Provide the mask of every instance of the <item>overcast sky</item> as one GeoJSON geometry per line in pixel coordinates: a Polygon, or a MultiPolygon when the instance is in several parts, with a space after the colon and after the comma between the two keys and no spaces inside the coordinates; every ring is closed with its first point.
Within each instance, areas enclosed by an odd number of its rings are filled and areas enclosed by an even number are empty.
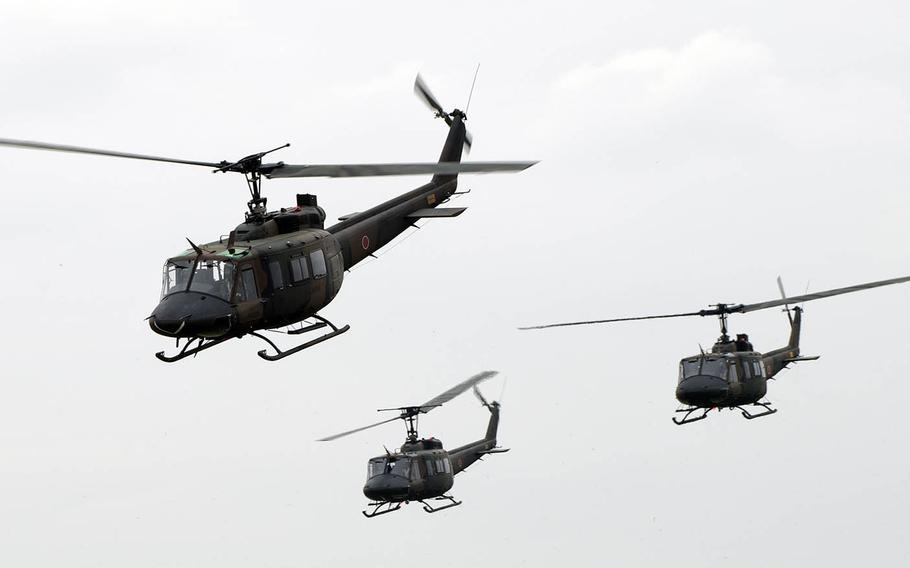
{"type": "MultiPolygon", "coordinates": [[[[854,566],[906,564],[910,474],[906,413],[910,286],[896,286],[806,304],[803,353],[823,357],[783,372],[768,393],[780,413],[751,422],[730,411],[684,428],[671,424],[678,360],[717,338],[716,321],[694,319],[519,333],[517,325],[701,309],[716,302],[752,302],[775,298],[777,274],[793,294],[910,274],[907,173],[910,144],[910,8],[903,2],[692,1],[455,3],[159,2],[152,4],[2,0],[0,9],[0,135],[210,161],[239,157],[290,142],[275,158],[296,163],[435,160],[447,131],[411,93],[418,70],[447,107],[464,106],[475,64],[482,63],[470,110],[474,160],[542,159],[524,174],[463,177],[462,217],[433,221],[381,259],[356,266],[324,315],[352,331],[300,355],[270,364],[255,356],[261,345],[249,337],[168,366],[152,354],[173,347],[143,322],[157,302],[163,261],[193,241],[213,240],[241,222],[247,191],[240,176],[212,175],[202,168],[0,148],[4,206],[0,399],[0,565],[102,567],[488,565],[854,566]],[[361,517],[366,459],[402,442],[405,431],[396,424],[328,444],[314,439],[376,420],[376,408],[421,402],[485,368],[502,373],[484,391],[503,402],[500,443],[513,451],[488,458],[457,477],[452,492],[464,505],[428,516],[416,504],[375,520],[361,517]]],[[[425,183],[421,177],[376,180],[276,180],[265,183],[271,206],[292,204],[295,192],[316,192],[331,220],[425,183]]],[[[482,436],[489,413],[467,395],[422,419],[422,431],[454,447],[482,436]]],[[[731,332],[748,332],[760,351],[781,347],[789,334],[784,314],[770,310],[731,318],[731,332]]]]}

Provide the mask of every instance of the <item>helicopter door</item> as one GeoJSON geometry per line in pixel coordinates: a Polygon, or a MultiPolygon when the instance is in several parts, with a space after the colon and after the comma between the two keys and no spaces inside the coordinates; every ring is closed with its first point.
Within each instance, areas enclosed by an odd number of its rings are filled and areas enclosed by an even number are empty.
{"type": "Polygon", "coordinates": [[[260,296],[255,271],[252,265],[242,267],[235,294],[237,302],[237,307],[238,321],[242,324],[257,320],[262,316],[262,305],[259,300],[260,296]]]}
{"type": "Polygon", "coordinates": [[[269,321],[276,324],[297,321],[299,314],[304,310],[309,296],[307,286],[308,271],[306,260],[299,255],[289,257],[284,255],[280,256],[269,256],[268,267],[271,292],[269,296],[268,313],[269,321]]]}
{"type": "Polygon", "coordinates": [[[331,283],[331,289],[327,300],[329,300],[337,294],[342,284],[344,275],[343,258],[342,254],[339,252],[329,258],[329,262],[330,272],[329,276],[331,283]]]}
{"type": "Polygon", "coordinates": [[[426,478],[426,470],[423,461],[419,458],[413,458],[411,464],[411,482],[419,482],[426,478]]]}
{"type": "Polygon", "coordinates": [[[310,304],[312,308],[317,309],[326,304],[331,297],[327,285],[327,266],[324,252],[321,248],[311,252],[309,255],[310,264],[312,268],[312,279],[310,291],[310,304]]]}

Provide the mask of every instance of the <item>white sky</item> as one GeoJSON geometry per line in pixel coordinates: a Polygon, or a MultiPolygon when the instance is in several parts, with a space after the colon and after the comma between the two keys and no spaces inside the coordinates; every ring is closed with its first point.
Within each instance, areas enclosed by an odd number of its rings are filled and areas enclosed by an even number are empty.
{"type": "MultiPolygon", "coordinates": [[[[151,355],[170,346],[143,322],[158,299],[161,263],[186,242],[215,239],[241,221],[247,193],[240,177],[212,176],[206,169],[0,148],[4,195],[0,410],[0,562],[5,566],[294,566],[483,565],[752,566],[907,564],[906,512],[910,505],[910,461],[906,454],[906,344],[910,288],[899,286],[807,304],[802,348],[823,358],[785,371],[769,390],[779,414],[750,422],[728,412],[682,429],[671,424],[677,361],[717,336],[715,320],[648,322],[530,333],[514,329],[528,323],[694,310],[716,303],[774,299],[778,273],[793,294],[908,274],[907,157],[910,145],[909,7],[902,2],[575,2],[455,3],[160,2],[153,4],[4,0],[0,5],[0,135],[213,161],[234,158],[291,141],[276,158],[295,163],[434,160],[446,131],[410,93],[419,70],[446,106],[464,105],[476,61],[482,62],[470,114],[475,160],[540,159],[541,164],[519,175],[464,178],[466,214],[433,222],[382,259],[356,268],[324,315],[353,329],[336,340],[275,364],[259,360],[255,340],[245,339],[171,366],[151,355]],[[499,441],[513,452],[488,459],[458,477],[453,492],[465,505],[431,516],[414,506],[369,522],[360,515],[366,459],[404,438],[396,425],[326,445],[313,439],[375,420],[375,408],[418,402],[483,369],[497,369],[507,381],[499,441]]],[[[293,203],[294,192],[316,192],[331,218],[375,204],[425,181],[424,179],[267,182],[271,206],[293,203]]],[[[468,395],[425,417],[422,430],[453,447],[481,436],[488,414],[468,395]]],[[[771,310],[732,318],[732,331],[748,331],[759,350],[780,347],[788,336],[784,316],[771,310]]],[[[503,383],[498,377],[485,391],[497,398],[503,383]]]]}

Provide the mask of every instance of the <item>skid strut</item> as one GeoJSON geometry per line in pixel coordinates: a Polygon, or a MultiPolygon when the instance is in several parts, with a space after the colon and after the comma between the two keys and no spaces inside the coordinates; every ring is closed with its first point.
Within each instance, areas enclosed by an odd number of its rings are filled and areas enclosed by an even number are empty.
{"type": "Polygon", "coordinates": [[[428,513],[433,513],[450,508],[463,504],[461,501],[457,501],[451,496],[443,495],[432,500],[437,501],[447,501],[450,503],[442,506],[434,507],[422,500],[419,501],[423,506],[424,511],[428,513]]]}
{"type": "Polygon", "coordinates": [[[677,409],[675,413],[686,413],[681,420],[674,417],[672,419],[675,424],[680,425],[696,422],[706,418],[708,413],[711,409],[710,407],[706,408],[700,407],[689,407],[687,408],[677,409]],[[704,410],[702,414],[694,418],[690,418],[690,415],[700,410],[704,410]]]}
{"type": "Polygon", "coordinates": [[[260,357],[268,361],[276,361],[299,352],[331,338],[346,332],[350,329],[350,325],[345,325],[341,328],[337,327],[330,321],[318,315],[311,316],[319,321],[318,322],[296,330],[288,331],[289,334],[298,335],[326,327],[331,327],[332,331],[314,339],[285,351],[281,350],[274,342],[260,334],[255,332],[250,332],[250,334],[261,339],[270,345],[276,352],[274,355],[268,354],[267,350],[261,350],[257,353],[260,357]]]}
{"type": "Polygon", "coordinates": [[[197,340],[193,338],[189,339],[180,352],[173,356],[169,356],[165,355],[164,351],[158,352],[154,355],[160,360],[169,363],[178,361],[187,357],[195,355],[200,352],[215,346],[237,336],[226,336],[219,338],[206,341],[204,338],[198,338],[198,344],[195,348],[190,348],[197,340]]]}
{"type": "Polygon", "coordinates": [[[737,408],[741,411],[743,416],[747,419],[751,420],[752,419],[770,415],[776,413],[777,409],[772,408],[769,402],[760,402],[760,401],[752,404],[751,406],[755,406],[763,408],[765,410],[754,414],[750,413],[744,408],[738,406],[737,408]]]}
{"type": "Polygon", "coordinates": [[[380,501],[382,502],[372,502],[367,505],[375,508],[369,513],[366,511],[362,511],[362,513],[365,517],[370,518],[393,512],[401,508],[402,504],[401,502],[380,501]],[[385,507],[385,510],[379,510],[385,507]]]}

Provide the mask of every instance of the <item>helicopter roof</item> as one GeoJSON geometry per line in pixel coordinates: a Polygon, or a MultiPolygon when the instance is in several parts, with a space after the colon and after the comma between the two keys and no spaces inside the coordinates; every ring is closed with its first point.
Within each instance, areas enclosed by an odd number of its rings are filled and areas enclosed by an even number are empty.
{"type": "MultiPolygon", "coordinates": [[[[310,228],[304,228],[289,234],[282,234],[274,235],[252,241],[245,241],[239,244],[235,243],[229,247],[226,240],[215,241],[201,245],[199,248],[203,250],[202,258],[214,260],[238,260],[252,253],[261,252],[279,251],[289,246],[306,245],[324,238],[328,233],[322,229],[310,228]]],[[[168,259],[169,260],[195,259],[197,255],[196,250],[189,248],[168,259]]]]}
{"type": "Polygon", "coordinates": [[[729,359],[743,356],[752,357],[761,355],[761,353],[756,351],[738,351],[732,352],[729,351],[725,352],[711,352],[689,356],[681,359],[679,363],[690,362],[696,362],[702,359],[707,360],[714,360],[729,359]]]}

